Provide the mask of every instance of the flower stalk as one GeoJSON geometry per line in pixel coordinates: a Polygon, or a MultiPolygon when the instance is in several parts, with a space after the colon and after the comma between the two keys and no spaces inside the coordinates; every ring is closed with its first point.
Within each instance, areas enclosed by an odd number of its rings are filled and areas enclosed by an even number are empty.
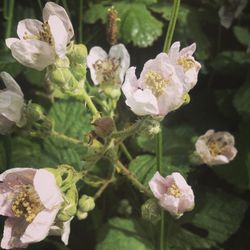
{"type": "MultiPolygon", "coordinates": [[[[177,20],[180,4],[180,0],[174,0],[173,7],[169,24],[165,40],[163,50],[163,52],[168,52],[169,48],[170,48],[177,20]]],[[[157,169],[162,175],[162,131],[156,135],[156,149],[157,165],[157,169]]],[[[165,228],[165,213],[164,209],[161,209],[160,233],[160,239],[159,250],[164,250],[164,242],[166,241],[165,228]]]]}

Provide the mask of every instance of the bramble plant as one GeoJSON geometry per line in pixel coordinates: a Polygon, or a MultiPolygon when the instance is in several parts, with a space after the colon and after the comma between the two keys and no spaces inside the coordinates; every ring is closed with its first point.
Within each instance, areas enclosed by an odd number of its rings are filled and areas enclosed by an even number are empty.
{"type": "MultiPolygon", "coordinates": [[[[4,1],[3,12],[7,21],[3,57],[0,76],[5,87],[0,91],[0,131],[1,137],[0,214],[7,217],[4,223],[1,248],[6,249],[26,248],[33,249],[47,248],[70,249],[124,250],[135,249],[146,250],[223,249],[222,245],[238,230],[247,208],[247,203],[241,195],[238,188],[249,189],[249,182],[241,184],[241,175],[235,178],[237,163],[249,162],[249,152],[244,142],[238,147],[238,139],[227,131],[229,126],[214,124],[212,116],[205,107],[204,116],[194,115],[197,119],[186,125],[195,110],[206,101],[210,108],[213,99],[206,98],[192,104],[192,89],[199,89],[199,73],[206,75],[210,69],[206,62],[209,56],[207,42],[199,22],[195,22],[193,37],[188,18],[194,7],[176,0],[170,5],[163,1],[145,0],[91,3],[85,14],[83,0],[76,1],[79,8],[70,9],[75,3],[67,1],[48,2],[36,1],[42,12],[42,21],[34,18],[34,10],[29,18],[17,21],[17,38],[11,37],[11,28],[15,4],[20,7],[14,0],[4,1]],[[102,23],[101,29],[105,28],[109,49],[103,49],[98,42],[104,40],[103,30],[93,28],[96,22],[102,23]],[[137,47],[152,47],[155,52],[147,51],[142,60],[137,60],[137,47]],[[29,93],[29,86],[18,84],[20,72],[33,85],[29,93]],[[163,32],[163,19],[168,21],[164,40],[157,39],[163,32]],[[79,14],[78,32],[72,26],[77,10],[79,14]],[[226,185],[233,186],[234,192],[223,190],[226,185]],[[179,112],[185,119],[172,119],[179,112]],[[48,236],[60,236],[63,243],[48,236]],[[175,30],[180,41],[173,40],[175,30]],[[97,42],[90,41],[96,36],[97,42]],[[85,38],[83,32],[90,35],[85,38]],[[89,237],[91,242],[85,245],[89,237]],[[198,51],[196,60],[196,46],[198,51]]],[[[228,29],[246,7],[246,3],[221,5],[218,14],[222,26],[228,29]]],[[[247,87],[243,85],[233,98],[233,103],[239,115],[249,113],[246,102],[248,95],[241,89],[247,87]]],[[[247,118],[243,121],[237,134],[242,142],[247,129],[247,118]]],[[[234,28],[235,35],[246,47],[246,36],[250,37],[246,31],[243,39],[239,26],[234,28]]],[[[217,101],[221,111],[233,94],[229,91],[224,98],[217,101]]],[[[222,67],[218,58],[213,67],[222,67]]],[[[203,7],[210,4],[203,1],[203,7]]],[[[250,62],[246,55],[246,64],[250,62]]],[[[221,56],[228,56],[223,51],[221,56]]]]}

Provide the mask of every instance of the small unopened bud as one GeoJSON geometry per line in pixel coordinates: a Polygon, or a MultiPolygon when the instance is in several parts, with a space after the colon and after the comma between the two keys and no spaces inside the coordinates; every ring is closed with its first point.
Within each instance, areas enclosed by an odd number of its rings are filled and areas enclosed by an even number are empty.
{"type": "Polygon", "coordinates": [[[143,219],[148,221],[154,224],[156,224],[160,219],[160,209],[155,199],[149,199],[142,205],[141,210],[142,217],[143,219]]]}
{"type": "Polygon", "coordinates": [[[44,115],[43,113],[43,109],[40,105],[32,103],[30,103],[26,106],[25,110],[25,114],[27,118],[27,119],[29,122],[36,121],[43,119],[44,115]]]}
{"type": "Polygon", "coordinates": [[[105,94],[111,98],[115,100],[118,100],[121,94],[121,86],[113,83],[109,84],[104,84],[100,85],[100,86],[105,94]]]}
{"type": "Polygon", "coordinates": [[[101,137],[106,137],[110,135],[113,131],[115,127],[114,122],[111,117],[103,117],[94,121],[93,124],[95,127],[95,131],[96,135],[100,136],[101,137]]]}
{"type": "Polygon", "coordinates": [[[66,193],[64,197],[64,202],[62,206],[62,207],[57,216],[57,219],[64,222],[69,220],[71,217],[75,215],[77,211],[77,207],[78,193],[76,188],[75,185],[72,185],[72,186],[66,193]]]}
{"type": "Polygon", "coordinates": [[[87,54],[88,54],[86,46],[82,44],[71,44],[69,47],[67,54],[71,62],[71,63],[82,64],[86,64],[86,62],[87,54]]]}
{"type": "Polygon", "coordinates": [[[187,93],[182,96],[184,97],[182,97],[184,102],[183,105],[185,105],[189,104],[191,99],[189,94],[187,93]]]}
{"type": "Polygon", "coordinates": [[[120,202],[119,206],[118,211],[121,215],[125,215],[128,216],[132,214],[132,206],[130,205],[128,200],[126,199],[122,199],[120,202]]]}
{"type": "Polygon", "coordinates": [[[87,212],[82,212],[79,210],[78,210],[76,215],[79,220],[83,220],[83,219],[87,218],[88,214],[87,212]]]}
{"type": "Polygon", "coordinates": [[[142,126],[142,133],[149,136],[153,136],[157,134],[161,131],[160,121],[152,118],[150,116],[149,118],[144,120],[142,126]]]}
{"type": "Polygon", "coordinates": [[[82,212],[88,212],[94,209],[95,207],[95,203],[94,198],[86,195],[82,195],[82,196],[79,200],[78,204],[79,208],[78,210],[80,210],[82,212]]]}

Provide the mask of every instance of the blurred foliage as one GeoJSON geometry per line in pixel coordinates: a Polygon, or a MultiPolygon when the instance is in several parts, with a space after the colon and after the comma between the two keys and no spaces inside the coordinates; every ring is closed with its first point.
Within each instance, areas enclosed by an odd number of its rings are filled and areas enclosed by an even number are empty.
{"type": "MultiPolygon", "coordinates": [[[[250,120],[250,3],[236,16],[231,4],[241,1],[199,0],[182,0],[174,40],[180,40],[183,47],[196,41],[197,45],[196,56],[202,65],[197,86],[191,92],[191,103],[167,116],[163,127],[164,163],[166,174],[177,171],[183,174],[194,188],[196,196],[196,206],[194,211],[185,215],[178,221],[168,218],[166,224],[171,234],[166,238],[169,249],[177,250],[194,249],[223,249],[227,250],[248,249],[249,228],[250,154],[249,132],[250,120]],[[228,165],[209,168],[204,165],[195,167],[189,160],[194,148],[194,139],[209,129],[214,129],[218,131],[228,130],[235,136],[238,153],[237,158],[228,165]],[[228,28],[223,28],[218,12],[223,7],[233,24],[228,28]]],[[[80,40],[78,28],[81,21],[83,25],[83,40],[88,49],[96,45],[109,49],[106,35],[107,9],[114,5],[120,17],[118,41],[125,44],[131,54],[131,64],[141,69],[145,61],[156,56],[162,49],[170,17],[172,1],[158,0],[123,0],[118,1],[102,0],[84,0],[83,20],[79,20],[79,0],[56,1],[68,10],[75,29],[76,42],[80,40]]],[[[97,202],[97,207],[87,220],[82,222],[73,222],[69,246],[65,247],[57,238],[50,238],[43,242],[29,246],[29,250],[48,249],[74,250],[91,249],[103,250],[118,249],[154,250],[156,246],[154,240],[158,234],[157,227],[139,220],[141,206],[146,200],[125,182],[121,181],[112,191],[108,190],[97,202]],[[132,214],[121,216],[118,212],[118,203],[125,198],[132,206],[132,214]]],[[[0,2],[0,71],[7,71],[15,77],[23,90],[26,100],[33,100],[42,105],[53,121],[54,128],[59,132],[84,141],[91,128],[91,118],[80,101],[69,99],[52,103],[46,97],[48,90],[44,83],[45,72],[39,72],[25,68],[16,62],[6,48],[4,42],[9,21],[7,12],[8,0],[0,2]]],[[[40,139],[32,139],[15,135],[0,137],[0,161],[1,171],[13,167],[52,167],[62,163],[69,163],[79,170],[84,164],[83,159],[87,149],[54,137],[40,139]]],[[[155,161],[154,139],[142,135],[136,138],[131,138],[125,141],[134,158],[128,167],[139,180],[146,184],[156,170],[155,161]]],[[[11,29],[11,36],[16,37],[16,27],[19,20],[26,18],[41,18],[41,10],[47,0],[34,1],[16,0],[11,29]]],[[[123,124],[135,118],[124,104],[122,97],[117,110],[123,110],[123,114],[119,114],[118,123],[123,124]],[[127,120],[123,119],[128,114],[127,120]]],[[[94,171],[105,176],[110,172],[108,163],[103,161],[96,164],[94,171]]]]}

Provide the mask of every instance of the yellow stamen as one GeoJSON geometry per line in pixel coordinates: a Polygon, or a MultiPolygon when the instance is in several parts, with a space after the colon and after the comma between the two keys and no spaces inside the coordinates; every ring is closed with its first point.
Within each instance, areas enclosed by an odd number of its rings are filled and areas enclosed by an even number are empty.
{"type": "Polygon", "coordinates": [[[167,190],[167,194],[176,197],[174,198],[178,198],[182,195],[181,194],[180,190],[175,183],[173,183],[167,190]]]}
{"type": "Polygon", "coordinates": [[[155,71],[151,70],[147,72],[145,76],[145,82],[147,86],[153,93],[156,97],[158,97],[164,93],[164,90],[166,86],[169,82],[169,80],[164,78],[161,74],[155,71]]]}
{"type": "Polygon", "coordinates": [[[184,57],[179,57],[177,60],[177,64],[183,67],[184,71],[186,71],[194,67],[195,67],[195,61],[193,59],[189,58],[182,56],[184,57]]]}

